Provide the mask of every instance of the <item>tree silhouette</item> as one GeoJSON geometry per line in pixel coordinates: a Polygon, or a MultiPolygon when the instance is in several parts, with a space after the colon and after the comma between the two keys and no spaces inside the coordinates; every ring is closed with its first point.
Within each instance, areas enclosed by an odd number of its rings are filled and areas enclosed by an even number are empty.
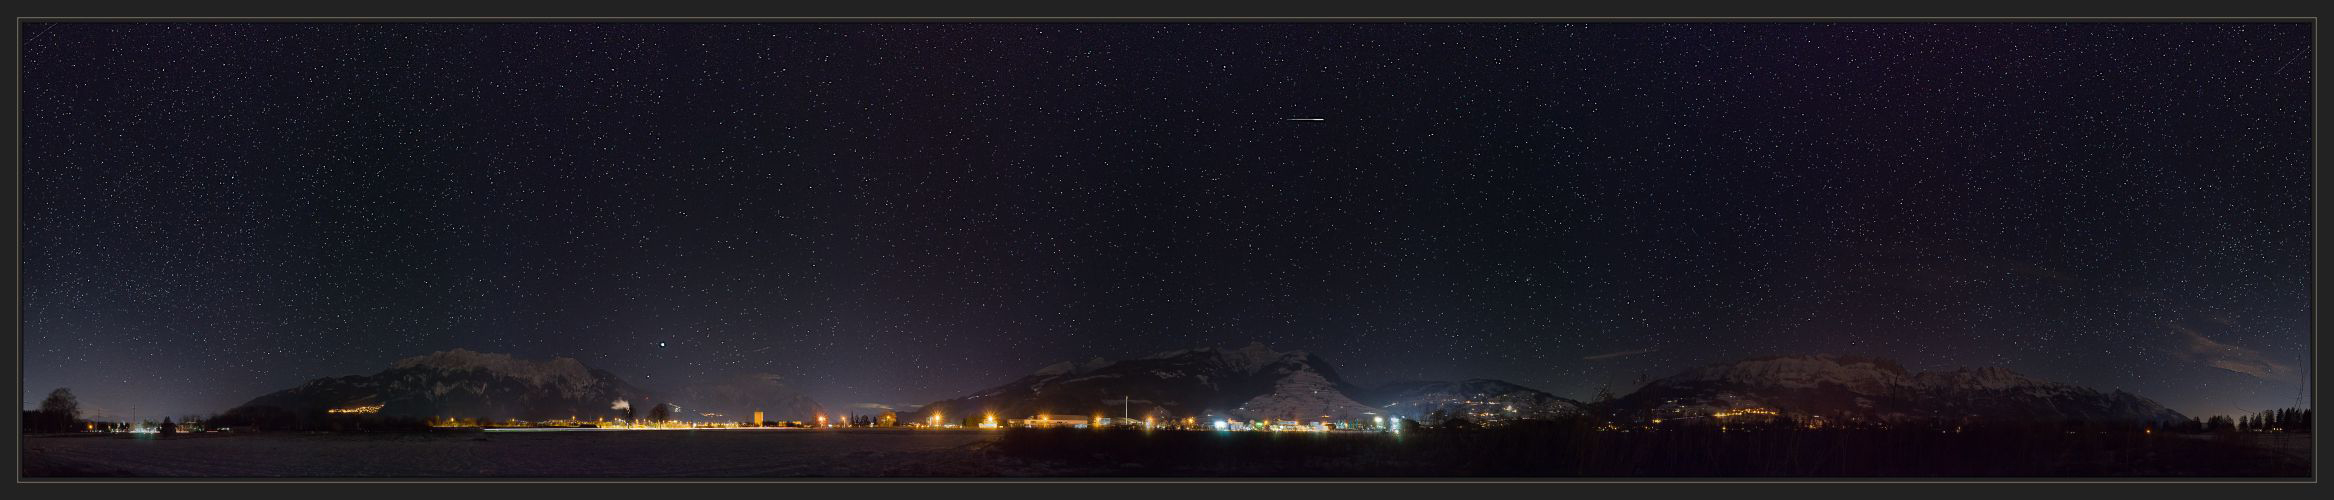
{"type": "Polygon", "coordinates": [[[77,398],[69,388],[58,388],[49,393],[42,402],[39,412],[40,420],[35,427],[45,432],[59,432],[66,431],[80,419],[80,413],[77,398]]]}
{"type": "Polygon", "coordinates": [[[1477,423],[1469,419],[1462,417],[1452,417],[1443,421],[1439,424],[1441,428],[1455,430],[1469,430],[1481,428],[1477,423]]]}
{"type": "Polygon", "coordinates": [[[649,419],[654,422],[665,422],[670,420],[672,411],[670,403],[661,403],[653,407],[649,415],[649,419]]]}

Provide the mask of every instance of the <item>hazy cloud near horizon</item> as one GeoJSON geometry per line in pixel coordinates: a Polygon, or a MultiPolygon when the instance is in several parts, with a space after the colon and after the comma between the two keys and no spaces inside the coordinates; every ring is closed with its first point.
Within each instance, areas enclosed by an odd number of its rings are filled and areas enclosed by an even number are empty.
{"type": "Polygon", "coordinates": [[[2214,367],[2254,377],[2263,380],[2281,382],[2294,382],[2299,380],[2298,371],[2294,366],[2272,360],[2259,351],[2212,340],[2194,329],[2174,323],[2166,323],[2174,332],[2182,335],[2185,341],[2184,350],[2179,353],[2182,357],[2214,367]]]}

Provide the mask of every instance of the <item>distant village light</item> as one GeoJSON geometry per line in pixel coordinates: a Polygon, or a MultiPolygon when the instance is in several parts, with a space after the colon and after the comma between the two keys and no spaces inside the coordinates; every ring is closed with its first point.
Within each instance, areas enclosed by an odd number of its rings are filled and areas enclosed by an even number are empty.
{"type": "Polygon", "coordinates": [[[339,408],[327,409],[328,413],[339,414],[372,414],[380,411],[384,405],[380,404],[368,405],[344,408],[339,408]]]}

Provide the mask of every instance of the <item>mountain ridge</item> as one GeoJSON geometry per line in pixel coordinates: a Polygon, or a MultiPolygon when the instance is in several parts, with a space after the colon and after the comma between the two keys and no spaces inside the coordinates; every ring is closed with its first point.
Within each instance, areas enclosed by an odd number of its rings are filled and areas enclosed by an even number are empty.
{"type": "Polygon", "coordinates": [[[568,356],[534,360],[457,348],[398,359],[381,371],[372,374],[315,378],[301,385],[256,397],[228,411],[232,413],[278,413],[290,415],[316,415],[335,409],[356,409],[377,406],[373,411],[384,416],[408,418],[458,418],[493,420],[614,419],[626,417],[628,407],[634,419],[647,416],[652,405],[669,402],[683,407],[684,414],[736,420],[750,417],[751,412],[763,411],[770,420],[808,420],[824,412],[824,407],[783,383],[776,374],[743,373],[710,382],[691,384],[673,391],[652,391],[629,383],[609,371],[593,368],[568,356]]]}
{"type": "Polygon", "coordinates": [[[1870,357],[1817,354],[1788,356],[1768,356],[1702,365],[1653,382],[1615,400],[1615,410],[1645,415],[1681,415],[1742,408],[1769,408],[1796,413],[1885,421],[1922,419],[2020,421],[2069,420],[2174,421],[2188,418],[2149,399],[2117,389],[2105,392],[2082,386],[2033,378],[2000,366],[1912,372],[1891,360],[1870,357]]]}
{"type": "MultiPolygon", "coordinates": [[[[905,419],[995,417],[1002,420],[1044,413],[1140,417],[1284,420],[1414,418],[1546,419],[1600,412],[1621,416],[1681,415],[1744,408],[1772,408],[1795,413],[1887,421],[1912,419],[1991,420],[2181,420],[2187,417],[2147,398],[2117,389],[2106,391],[2030,377],[2000,366],[1914,372],[1887,358],[1828,354],[1761,356],[1691,367],[1602,404],[1583,402],[1501,380],[1480,378],[1451,381],[1397,381],[1366,388],[1347,382],[1325,358],[1303,350],[1278,351],[1254,342],[1239,348],[1206,347],[1166,351],[1119,360],[1096,357],[1047,365],[1012,381],[900,411],[905,419]]],[[[809,420],[828,411],[773,373],[747,373],[669,391],[649,391],[569,357],[533,360],[457,348],[399,359],[378,373],[319,378],[253,399],[238,407],[319,415],[329,409],[371,407],[386,416],[543,420],[569,418],[620,418],[624,407],[669,402],[684,405],[683,416],[735,420],[760,410],[770,420],[809,420]]]]}

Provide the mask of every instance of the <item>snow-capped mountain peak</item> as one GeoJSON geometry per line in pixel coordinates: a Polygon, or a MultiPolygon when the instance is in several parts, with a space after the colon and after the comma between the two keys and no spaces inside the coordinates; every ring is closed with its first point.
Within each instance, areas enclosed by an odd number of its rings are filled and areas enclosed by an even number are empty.
{"type": "Polygon", "coordinates": [[[1355,419],[1378,409],[1353,400],[1320,374],[1310,370],[1302,370],[1278,379],[1269,392],[1246,401],[1233,410],[1235,414],[1252,418],[1309,420],[1320,418],[1355,419]]]}
{"type": "Polygon", "coordinates": [[[1949,389],[1953,388],[1970,389],[2003,390],[2023,388],[2059,389],[2067,387],[2062,384],[2032,379],[2007,369],[1998,367],[1985,367],[1976,369],[1965,368],[1947,372],[1925,372],[1915,376],[1915,382],[1922,387],[1936,389],[1949,389]]]}
{"type": "Polygon", "coordinates": [[[1796,389],[1814,388],[1826,384],[1842,386],[1859,392],[1876,391],[1909,383],[1911,379],[1901,366],[1893,362],[1879,359],[1819,354],[1808,356],[1777,356],[1747,359],[1739,362],[1713,364],[1694,369],[1671,379],[1677,381],[1715,382],[1721,381],[1796,389]]]}
{"type": "Polygon", "coordinates": [[[1286,360],[1303,361],[1309,355],[1302,351],[1277,352],[1260,342],[1252,342],[1245,346],[1237,349],[1219,351],[1219,357],[1227,366],[1244,373],[1257,373],[1272,365],[1286,360]]]}
{"type": "Polygon", "coordinates": [[[399,360],[392,365],[393,370],[423,369],[451,373],[474,371],[482,371],[495,377],[520,380],[534,386],[558,388],[569,394],[581,394],[597,379],[584,364],[574,358],[558,357],[545,361],[522,360],[506,354],[481,353],[458,348],[399,360]]]}
{"type": "MultiPolygon", "coordinates": [[[[1107,402],[1133,400],[1132,409],[1170,416],[1238,415],[1243,405],[1280,416],[1350,414],[1369,410],[1346,394],[1351,389],[1325,362],[1303,351],[1276,351],[1259,342],[1232,349],[1208,347],[1160,352],[1146,356],[1114,361],[1096,358],[1083,363],[1058,362],[1021,379],[955,399],[933,403],[930,408],[942,415],[991,414],[1026,415],[1038,412],[1104,410],[1107,402]]],[[[1130,402],[1114,406],[1118,412],[1128,411],[1130,402]]]]}

